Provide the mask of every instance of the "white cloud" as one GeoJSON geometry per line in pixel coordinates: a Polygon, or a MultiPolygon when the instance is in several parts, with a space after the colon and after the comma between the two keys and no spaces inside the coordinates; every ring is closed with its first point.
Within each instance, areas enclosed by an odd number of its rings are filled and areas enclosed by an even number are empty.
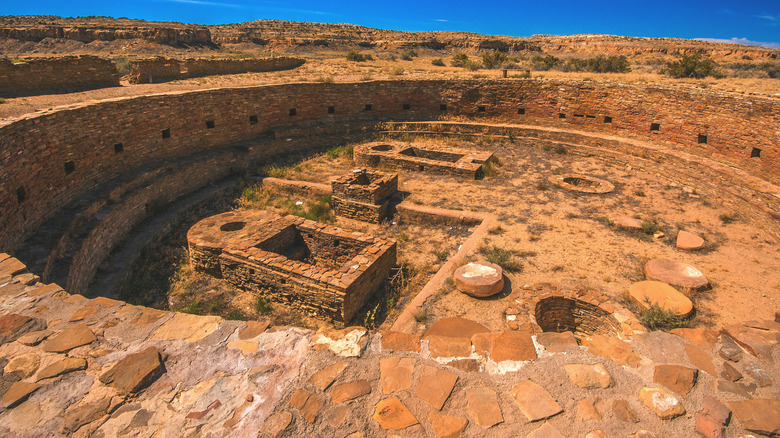
{"type": "Polygon", "coordinates": [[[440,22],[447,22],[450,20],[442,19],[435,19],[435,21],[440,22]]]}
{"type": "Polygon", "coordinates": [[[711,42],[722,43],[728,43],[744,45],[750,45],[766,47],[767,48],[780,49],[780,42],[765,42],[753,41],[746,38],[740,38],[734,37],[730,39],[708,38],[695,38],[695,40],[711,42]]]}

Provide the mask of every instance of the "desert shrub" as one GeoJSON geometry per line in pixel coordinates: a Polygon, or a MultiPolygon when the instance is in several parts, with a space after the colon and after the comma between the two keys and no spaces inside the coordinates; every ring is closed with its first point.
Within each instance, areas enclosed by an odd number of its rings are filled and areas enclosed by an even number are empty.
{"type": "Polygon", "coordinates": [[[2,104],[6,103],[6,99],[1,97],[0,98],[0,104],[2,104]]]}
{"type": "Polygon", "coordinates": [[[545,70],[556,68],[565,72],[580,72],[609,73],[626,73],[631,71],[629,60],[624,56],[612,56],[606,57],[601,55],[590,59],[572,58],[568,58],[565,62],[561,60],[545,70]]]}
{"type": "Polygon", "coordinates": [[[724,76],[717,68],[717,64],[710,58],[704,58],[699,54],[689,56],[683,54],[679,60],[667,62],[665,66],[658,72],[677,78],[695,78],[700,79],[708,76],[712,76],[716,78],[720,78],[724,76]]]}
{"type": "Polygon", "coordinates": [[[542,56],[537,54],[532,60],[532,64],[535,70],[541,70],[545,71],[550,70],[557,66],[562,62],[561,59],[551,55],[542,56]]]}
{"type": "Polygon", "coordinates": [[[347,60],[357,62],[371,61],[373,59],[372,55],[368,54],[365,54],[354,51],[350,51],[345,55],[347,60]]]}
{"type": "Polygon", "coordinates": [[[397,66],[391,69],[391,74],[394,75],[403,75],[405,71],[405,69],[404,68],[400,66],[397,66]]]}
{"type": "Polygon", "coordinates": [[[514,256],[511,251],[497,247],[495,244],[491,246],[484,246],[480,248],[480,252],[488,262],[498,265],[504,270],[510,272],[518,272],[522,269],[522,265],[514,256]]]}
{"type": "Polygon", "coordinates": [[[269,314],[272,312],[272,308],[269,302],[261,296],[258,296],[255,301],[255,309],[258,313],[262,315],[269,314]]]}
{"type": "Polygon", "coordinates": [[[401,59],[407,61],[411,61],[413,58],[418,56],[416,52],[412,49],[408,49],[401,54],[401,59]]]}
{"type": "Polygon", "coordinates": [[[649,218],[643,221],[641,225],[641,230],[646,234],[650,235],[660,230],[659,225],[655,219],[649,218]]]}
{"type": "Polygon", "coordinates": [[[724,225],[733,223],[736,219],[732,216],[728,214],[721,214],[719,217],[719,218],[724,225]]]}
{"type": "Polygon", "coordinates": [[[652,304],[649,308],[640,312],[640,322],[646,327],[651,330],[658,330],[669,331],[678,328],[683,328],[688,325],[689,319],[683,316],[677,314],[672,311],[666,310],[662,308],[657,304],[652,304]]]}
{"type": "Polygon", "coordinates": [[[470,62],[470,61],[467,55],[462,53],[458,53],[453,55],[450,64],[454,67],[464,67],[466,62],[470,62]]]}
{"type": "Polygon", "coordinates": [[[115,65],[117,72],[120,76],[124,76],[130,74],[131,69],[131,65],[127,58],[119,56],[121,57],[116,57],[112,59],[115,65]]]}
{"type": "Polygon", "coordinates": [[[328,77],[322,76],[321,76],[317,78],[316,77],[315,82],[328,83],[332,83],[334,82],[334,78],[331,76],[326,76],[328,77]]]}
{"type": "Polygon", "coordinates": [[[354,145],[349,144],[351,145],[336,146],[328,149],[326,152],[329,158],[334,159],[340,157],[347,157],[352,158],[353,154],[354,145]]]}
{"type": "Polygon", "coordinates": [[[482,63],[485,68],[492,69],[500,68],[505,63],[506,63],[508,58],[506,54],[498,51],[494,51],[490,53],[486,53],[482,54],[482,63]]]}
{"type": "Polygon", "coordinates": [[[435,66],[445,66],[445,64],[442,58],[435,58],[430,62],[435,66]]]}

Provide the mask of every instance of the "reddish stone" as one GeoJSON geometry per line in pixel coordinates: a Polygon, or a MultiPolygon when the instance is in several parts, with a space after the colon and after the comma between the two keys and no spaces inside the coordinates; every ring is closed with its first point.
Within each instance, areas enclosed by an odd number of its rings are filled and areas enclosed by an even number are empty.
{"type": "Polygon", "coordinates": [[[417,336],[401,332],[386,331],[381,331],[381,344],[383,350],[400,351],[405,351],[420,352],[420,338],[417,336]]]}
{"type": "Polygon", "coordinates": [[[26,333],[33,331],[45,330],[46,326],[45,322],[39,319],[16,314],[9,314],[7,315],[0,316],[0,345],[14,341],[26,333]]]}
{"type": "Polygon", "coordinates": [[[686,412],[681,403],[677,398],[662,388],[656,388],[644,387],[640,390],[639,395],[645,405],[662,419],[672,419],[684,414],[686,412]]]}
{"type": "Polygon", "coordinates": [[[425,336],[424,340],[427,340],[429,344],[429,350],[431,357],[437,358],[440,357],[466,357],[471,355],[472,350],[472,346],[470,338],[460,337],[452,337],[435,335],[425,336]]]}
{"type": "Polygon", "coordinates": [[[663,309],[674,313],[678,315],[687,316],[693,311],[693,305],[690,299],[672,287],[665,283],[658,281],[641,281],[631,285],[629,289],[629,295],[633,303],[640,309],[645,310],[649,309],[652,305],[656,305],[663,309]]]}
{"type": "Polygon", "coordinates": [[[292,420],[292,415],[286,411],[282,411],[269,416],[266,420],[262,428],[263,432],[269,435],[273,438],[278,438],[282,436],[284,432],[290,424],[292,420]]]}
{"type": "Polygon", "coordinates": [[[298,389],[293,395],[290,400],[289,405],[298,409],[300,414],[307,422],[312,423],[314,422],[322,406],[321,400],[315,395],[303,389],[298,389]]]}
{"type": "Polygon", "coordinates": [[[587,398],[578,401],[577,406],[577,413],[576,418],[586,421],[598,422],[602,420],[602,414],[601,410],[597,406],[601,400],[600,398],[587,398]]]}
{"type": "Polygon", "coordinates": [[[240,340],[245,340],[252,339],[256,337],[265,331],[269,326],[271,322],[265,321],[246,321],[246,326],[238,330],[238,336],[240,340]]]}
{"type": "Polygon", "coordinates": [[[414,370],[414,364],[415,362],[413,358],[406,358],[391,357],[380,360],[380,380],[382,385],[383,393],[388,394],[398,391],[408,389],[411,385],[411,376],[414,370]]]}
{"type": "Polygon", "coordinates": [[[348,410],[346,405],[339,405],[334,407],[331,411],[326,414],[326,420],[331,426],[336,427],[342,424],[346,417],[348,410]]]}
{"type": "Polygon", "coordinates": [[[69,322],[75,322],[80,321],[98,312],[94,307],[84,307],[79,309],[70,317],[69,322]]]}
{"type": "Polygon", "coordinates": [[[206,416],[210,412],[215,409],[221,406],[221,403],[218,399],[209,405],[205,410],[201,411],[193,411],[187,414],[186,418],[191,419],[195,419],[199,420],[206,416]]]}
{"type": "Polygon", "coordinates": [[[331,385],[336,378],[338,378],[348,365],[347,362],[342,361],[328,366],[313,375],[309,380],[309,382],[324,391],[331,385]]]}
{"type": "Polygon", "coordinates": [[[526,438],[564,438],[564,436],[553,426],[548,422],[545,422],[543,425],[529,433],[526,438]]]}
{"type": "Polygon", "coordinates": [[[725,379],[730,381],[735,382],[739,380],[743,377],[741,373],[735,368],[727,362],[723,361],[723,370],[720,374],[721,377],[725,379]]]}
{"type": "Polygon", "coordinates": [[[483,428],[489,428],[499,423],[503,422],[503,418],[497,395],[493,390],[486,388],[471,388],[466,391],[467,406],[467,410],[474,421],[483,428]]]}
{"type": "Polygon", "coordinates": [[[36,376],[36,380],[39,381],[44,379],[56,377],[74,371],[86,369],[87,365],[86,359],[78,358],[74,358],[66,357],[51,364],[39,371],[38,375],[36,376]]]}
{"type": "Polygon", "coordinates": [[[633,350],[629,344],[615,337],[609,337],[601,335],[594,335],[584,340],[583,345],[588,347],[588,352],[611,360],[619,364],[634,367],[638,367],[641,359],[633,350]]]}
{"type": "Polygon", "coordinates": [[[17,381],[10,386],[0,399],[0,404],[6,408],[12,408],[25,400],[40,387],[40,384],[20,381],[17,381]]]}
{"type": "Polygon", "coordinates": [[[619,400],[621,399],[613,401],[612,407],[613,413],[617,419],[623,422],[630,423],[635,423],[639,421],[639,419],[637,415],[626,400],[619,400]]]}
{"type": "Polygon", "coordinates": [[[680,395],[684,396],[688,394],[695,384],[697,379],[698,370],[676,365],[656,365],[654,373],[654,382],[658,383],[680,395]]]}
{"type": "Polygon", "coordinates": [[[545,332],[537,334],[537,342],[545,347],[548,352],[557,353],[579,350],[579,345],[573,333],[569,331],[560,333],[552,332],[545,332]]]}
{"type": "Polygon", "coordinates": [[[393,430],[402,429],[419,423],[417,420],[401,401],[395,397],[391,397],[377,403],[373,416],[373,418],[384,430],[393,430]]]}
{"type": "Polygon", "coordinates": [[[483,325],[468,319],[457,317],[450,317],[441,319],[432,324],[423,337],[423,339],[433,335],[470,339],[475,333],[486,333],[491,331],[483,325]]]}
{"type": "Polygon", "coordinates": [[[698,290],[703,289],[709,286],[709,282],[701,271],[691,265],[682,262],[660,258],[650,260],[645,266],[645,274],[648,280],[653,280],[666,283],[670,285],[693,290],[698,290]]]}
{"type": "Polygon", "coordinates": [[[712,361],[712,356],[708,353],[700,348],[686,343],[685,348],[689,361],[692,365],[714,377],[718,376],[715,366],[712,361]]]}
{"type": "Polygon", "coordinates": [[[122,393],[134,393],[139,391],[147,386],[159,375],[163,372],[163,363],[161,359],[159,351],[153,347],[149,347],[139,352],[134,353],[127,356],[115,364],[107,371],[100,376],[99,380],[103,383],[112,386],[122,393]]]}
{"type": "Polygon", "coordinates": [[[745,429],[766,435],[773,436],[780,435],[780,400],[766,399],[756,399],[752,400],[727,402],[736,418],[745,429]]]}
{"type": "Polygon", "coordinates": [[[701,249],[704,245],[704,239],[696,234],[692,233],[682,230],[680,230],[677,235],[676,244],[677,249],[682,250],[696,250],[701,249]]]}
{"type": "Polygon", "coordinates": [[[438,411],[433,410],[428,413],[428,418],[433,428],[436,438],[457,438],[461,436],[463,431],[468,424],[468,420],[459,416],[452,416],[440,414],[438,411]]]}
{"type": "Polygon", "coordinates": [[[565,364],[564,368],[571,382],[576,385],[584,389],[607,388],[611,385],[612,381],[610,375],[602,364],[591,365],[579,364],[565,364]]]}
{"type": "Polygon", "coordinates": [[[671,330],[671,333],[677,335],[708,350],[712,350],[718,342],[719,334],[715,331],[703,328],[678,328],[671,330]]]}
{"type": "Polygon", "coordinates": [[[515,401],[521,411],[530,422],[541,420],[558,414],[563,411],[560,405],[550,396],[548,392],[534,382],[527,380],[518,383],[511,388],[510,394],[515,401]]]}
{"type": "Polygon", "coordinates": [[[466,372],[476,372],[480,371],[481,365],[480,361],[473,359],[458,359],[460,360],[449,361],[446,365],[460,370],[466,372]]]}
{"type": "Polygon", "coordinates": [[[695,415],[695,432],[700,435],[706,438],[724,438],[724,426],[711,417],[700,412],[695,415]]]}
{"type": "Polygon", "coordinates": [[[537,359],[535,347],[530,334],[526,332],[504,331],[503,332],[487,333],[477,333],[470,339],[475,348],[477,353],[483,356],[488,357],[495,362],[509,361],[527,361],[537,359]]]}
{"type": "Polygon", "coordinates": [[[367,380],[359,380],[354,382],[350,382],[333,386],[330,391],[332,403],[336,404],[351,400],[365,395],[371,393],[371,386],[367,380]]]}
{"type": "Polygon", "coordinates": [[[460,267],[454,272],[453,276],[456,288],[461,291],[471,296],[480,298],[494,295],[498,293],[503,289],[504,283],[503,272],[501,266],[486,262],[481,262],[477,263],[469,263],[460,267]]]}
{"type": "Polygon", "coordinates": [[[422,367],[417,385],[416,396],[428,402],[436,409],[441,410],[444,404],[452,391],[459,376],[440,369],[426,365],[422,367]]]}
{"type": "Polygon", "coordinates": [[[642,229],[642,220],[623,215],[616,215],[609,218],[617,226],[621,228],[629,229],[634,230],[638,230],[642,229]]]}
{"type": "Polygon", "coordinates": [[[702,413],[713,418],[723,425],[728,425],[731,414],[731,410],[717,399],[710,396],[705,396],[703,399],[703,404],[702,413]]]}
{"type": "Polygon", "coordinates": [[[67,328],[55,336],[48,339],[43,345],[43,350],[47,352],[63,353],[80,346],[89,344],[93,342],[97,339],[92,331],[84,324],[79,324],[67,328]]]}

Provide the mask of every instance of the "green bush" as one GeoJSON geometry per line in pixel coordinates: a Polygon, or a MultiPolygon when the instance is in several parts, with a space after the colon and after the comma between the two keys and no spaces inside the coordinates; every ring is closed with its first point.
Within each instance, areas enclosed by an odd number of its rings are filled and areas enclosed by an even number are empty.
{"type": "Polygon", "coordinates": [[[272,308],[269,302],[261,296],[258,296],[255,301],[255,310],[260,314],[269,314],[272,312],[272,308]]]}
{"type": "Polygon", "coordinates": [[[535,70],[541,70],[545,71],[550,70],[562,63],[561,59],[551,55],[542,56],[538,55],[532,58],[532,63],[535,70]]]}
{"type": "Polygon", "coordinates": [[[504,270],[510,272],[518,272],[522,269],[522,265],[514,256],[511,251],[500,248],[495,245],[489,246],[484,246],[480,248],[480,252],[488,262],[498,265],[504,270]]]}
{"type": "Polygon", "coordinates": [[[435,58],[430,62],[435,66],[445,66],[445,64],[442,58],[435,58]]]}
{"type": "Polygon", "coordinates": [[[658,330],[669,331],[678,328],[683,328],[687,326],[689,322],[689,319],[683,316],[677,314],[672,311],[666,310],[662,308],[657,304],[652,304],[648,309],[640,312],[640,322],[646,327],[651,330],[658,330]]]}
{"type": "Polygon", "coordinates": [[[408,49],[401,54],[401,59],[407,61],[411,61],[413,58],[418,56],[416,52],[412,49],[408,49]]]}
{"type": "Polygon", "coordinates": [[[345,55],[347,60],[357,62],[371,61],[374,58],[369,54],[364,54],[354,51],[350,51],[345,55]]]}
{"type": "Polygon", "coordinates": [[[485,68],[492,69],[500,68],[503,64],[507,62],[508,58],[506,54],[498,51],[494,51],[491,53],[484,53],[482,56],[482,63],[485,68]]]}
{"type": "Polygon", "coordinates": [[[462,53],[458,53],[454,55],[453,54],[450,64],[454,67],[465,67],[465,64],[469,62],[473,62],[474,61],[470,61],[467,55],[462,53]]]}
{"type": "Polygon", "coordinates": [[[541,69],[548,70],[552,68],[556,68],[565,72],[583,72],[606,73],[626,73],[631,71],[629,60],[624,56],[611,56],[607,57],[599,55],[595,58],[588,59],[574,58],[568,58],[565,62],[561,60],[553,61],[558,58],[546,60],[539,61],[544,67],[551,65],[549,68],[539,68],[541,69]]]}
{"type": "Polygon", "coordinates": [[[677,78],[694,78],[698,79],[710,76],[717,78],[721,78],[725,76],[717,69],[717,65],[711,58],[704,58],[699,54],[689,56],[683,54],[679,60],[667,62],[664,68],[659,72],[677,78]]]}

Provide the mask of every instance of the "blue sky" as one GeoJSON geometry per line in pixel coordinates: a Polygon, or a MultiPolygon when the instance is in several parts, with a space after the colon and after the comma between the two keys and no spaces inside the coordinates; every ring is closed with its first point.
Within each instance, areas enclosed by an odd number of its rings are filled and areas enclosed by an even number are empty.
{"type": "Polygon", "coordinates": [[[356,24],[377,28],[414,31],[450,30],[517,36],[529,36],[535,34],[560,34],[597,33],[636,36],[659,37],[704,38],[746,43],[762,43],[780,49],[780,0],[703,1],[655,0],[651,2],[591,0],[566,1],[560,0],[508,1],[489,0],[475,1],[428,1],[395,0],[379,2],[348,0],[335,2],[308,0],[147,0],[113,1],[86,0],[81,1],[45,0],[30,1],[0,0],[0,15],[45,14],[69,16],[101,15],[156,20],[167,20],[203,24],[220,24],[253,20],[262,18],[356,24]]]}

